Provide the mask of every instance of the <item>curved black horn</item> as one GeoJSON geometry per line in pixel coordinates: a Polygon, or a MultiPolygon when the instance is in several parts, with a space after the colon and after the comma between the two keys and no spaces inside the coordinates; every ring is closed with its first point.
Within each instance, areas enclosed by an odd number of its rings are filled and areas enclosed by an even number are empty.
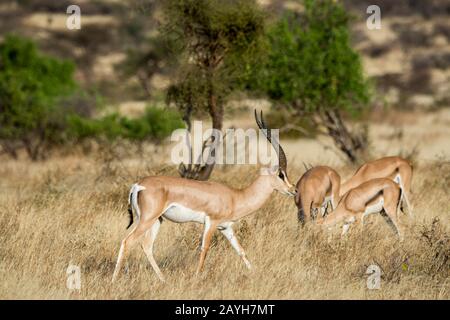
{"type": "Polygon", "coordinates": [[[282,170],[286,175],[287,173],[287,159],[284,151],[277,139],[272,139],[271,133],[271,129],[268,129],[263,117],[263,113],[264,112],[260,111],[260,118],[258,118],[258,115],[256,109],[254,110],[255,118],[256,122],[258,126],[262,131],[275,150],[277,154],[279,162],[279,165],[282,170]]]}

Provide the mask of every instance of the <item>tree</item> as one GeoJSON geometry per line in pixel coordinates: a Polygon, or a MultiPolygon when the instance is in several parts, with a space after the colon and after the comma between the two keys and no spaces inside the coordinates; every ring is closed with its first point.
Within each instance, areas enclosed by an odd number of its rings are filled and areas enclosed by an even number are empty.
{"type": "MultiPolygon", "coordinates": [[[[173,39],[175,51],[179,57],[179,65],[175,83],[168,91],[168,101],[174,103],[183,112],[188,128],[190,127],[190,119],[193,114],[202,114],[206,113],[211,117],[213,129],[222,130],[223,122],[224,108],[228,95],[238,88],[248,74],[248,67],[250,60],[256,59],[261,52],[265,18],[263,13],[254,0],[167,0],[164,6],[164,20],[162,29],[165,35],[173,39]]],[[[207,180],[214,166],[213,162],[202,167],[201,174],[187,175],[181,171],[182,175],[203,180],[207,180]]],[[[211,137],[212,146],[220,141],[215,137],[211,137]]],[[[214,147],[212,147],[210,156],[214,157],[214,147]]]]}
{"type": "Polygon", "coordinates": [[[120,75],[126,78],[135,77],[144,91],[146,98],[151,99],[153,95],[152,89],[150,83],[151,78],[156,74],[169,74],[171,70],[171,65],[167,53],[170,48],[170,40],[159,33],[153,31],[157,30],[157,18],[153,17],[160,11],[161,1],[153,0],[137,1],[135,0],[121,1],[123,6],[117,16],[120,24],[120,38],[127,53],[126,59],[116,66],[120,75]]]}
{"type": "Polygon", "coordinates": [[[17,149],[24,147],[31,159],[36,160],[43,157],[43,149],[48,145],[63,140],[64,129],[65,110],[57,107],[58,99],[63,96],[68,95],[76,87],[73,79],[74,65],[67,61],[59,60],[40,54],[33,42],[16,36],[8,35],[0,45],[0,143],[4,151],[17,158],[17,149]]]}
{"type": "Polygon", "coordinates": [[[269,52],[268,57],[263,64],[254,67],[254,74],[250,87],[263,91],[281,107],[289,109],[295,116],[309,118],[317,128],[324,128],[323,133],[332,137],[336,145],[348,158],[352,162],[356,162],[359,156],[367,144],[367,135],[365,130],[350,131],[343,120],[343,115],[358,116],[367,105],[370,95],[370,87],[364,76],[359,55],[351,48],[349,38],[349,16],[341,4],[332,0],[303,0],[304,10],[301,14],[287,14],[274,25],[268,32],[269,52]]]}

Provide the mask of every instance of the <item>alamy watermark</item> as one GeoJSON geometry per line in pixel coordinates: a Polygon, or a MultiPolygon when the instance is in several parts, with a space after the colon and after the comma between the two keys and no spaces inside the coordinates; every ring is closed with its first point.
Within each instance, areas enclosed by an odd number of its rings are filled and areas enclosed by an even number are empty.
{"type": "Polygon", "coordinates": [[[176,143],[171,152],[171,162],[174,164],[210,164],[214,163],[219,164],[247,164],[278,165],[278,159],[274,153],[278,151],[279,129],[270,129],[270,135],[273,145],[271,146],[267,141],[265,134],[269,133],[265,130],[258,130],[251,128],[245,130],[240,128],[236,129],[226,129],[224,135],[220,130],[212,129],[203,130],[203,122],[194,120],[191,132],[186,129],[178,129],[173,132],[171,136],[171,141],[176,143]],[[204,148],[204,141],[213,140],[208,143],[209,148],[204,148]]]}
{"type": "Polygon", "coordinates": [[[368,14],[372,14],[367,18],[366,22],[366,25],[369,30],[380,30],[381,28],[381,10],[379,6],[377,5],[370,5],[369,7],[368,5],[366,12],[368,14]]]}
{"type": "Polygon", "coordinates": [[[79,6],[77,5],[71,5],[67,7],[66,13],[70,15],[66,18],[66,27],[70,30],[77,30],[81,29],[81,10],[79,6]]]}
{"type": "Polygon", "coordinates": [[[369,290],[379,290],[381,287],[381,276],[382,272],[380,267],[375,264],[371,264],[373,265],[369,265],[366,271],[366,274],[368,274],[367,281],[366,283],[369,290]]]}
{"type": "Polygon", "coordinates": [[[81,270],[79,266],[70,264],[67,269],[66,271],[67,277],[66,282],[66,286],[69,290],[74,291],[80,291],[81,289],[81,270]]]}

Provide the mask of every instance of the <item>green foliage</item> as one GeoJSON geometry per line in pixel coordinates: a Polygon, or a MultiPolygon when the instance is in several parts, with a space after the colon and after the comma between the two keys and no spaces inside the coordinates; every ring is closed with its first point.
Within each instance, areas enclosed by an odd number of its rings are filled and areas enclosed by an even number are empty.
{"type": "Polygon", "coordinates": [[[40,54],[32,41],[14,36],[7,36],[0,46],[0,142],[3,151],[17,158],[18,149],[24,148],[32,160],[43,158],[50,147],[58,144],[76,141],[88,138],[104,138],[109,141],[113,141],[119,138],[135,141],[152,140],[156,141],[164,138],[177,128],[183,127],[183,123],[176,112],[149,107],[140,119],[129,119],[116,114],[109,115],[99,119],[90,118],[94,102],[83,92],[75,90],[76,85],[73,79],[74,66],[71,62],[59,60],[40,54]]]}
{"type": "MultiPolygon", "coordinates": [[[[276,102],[278,108],[284,108],[296,116],[307,120],[315,127],[317,132],[330,136],[338,148],[355,164],[364,153],[368,144],[367,131],[363,128],[350,130],[343,120],[343,114],[354,116],[360,115],[368,104],[371,94],[371,88],[364,75],[359,55],[350,47],[349,30],[348,25],[350,18],[341,3],[333,0],[302,0],[304,10],[299,14],[286,14],[269,29],[268,34],[269,52],[266,60],[253,64],[253,77],[249,84],[249,88],[265,93],[276,102]]],[[[288,121],[291,125],[295,121],[288,121]]]]}
{"type": "Polygon", "coordinates": [[[60,141],[63,137],[60,129],[64,124],[65,112],[57,108],[58,100],[74,91],[75,85],[73,78],[74,66],[71,62],[60,60],[40,54],[32,41],[9,34],[0,45],[0,140],[4,149],[14,155],[16,151],[14,145],[23,144],[31,158],[35,159],[41,156],[42,147],[46,144],[60,141]]]}
{"type": "Polygon", "coordinates": [[[351,114],[357,114],[368,101],[370,94],[368,83],[364,76],[359,55],[350,47],[348,22],[349,16],[341,4],[331,0],[303,0],[305,10],[299,17],[292,14],[287,14],[268,31],[268,40],[270,44],[270,51],[267,59],[261,68],[256,66],[256,72],[252,86],[266,93],[274,100],[304,112],[313,112],[329,109],[345,110],[351,114]]]}
{"type": "Polygon", "coordinates": [[[143,116],[135,119],[126,118],[115,113],[96,119],[90,119],[75,115],[69,116],[70,130],[70,135],[79,140],[90,138],[106,139],[109,141],[114,141],[120,138],[135,141],[140,141],[149,140],[158,141],[170,135],[172,131],[178,128],[183,128],[184,124],[177,112],[165,109],[154,107],[148,107],[143,116]]]}
{"type": "Polygon", "coordinates": [[[248,65],[262,54],[265,25],[265,16],[254,0],[170,0],[165,2],[164,10],[165,16],[165,21],[163,25],[163,32],[172,39],[176,39],[173,47],[179,58],[179,67],[176,76],[178,80],[169,91],[168,96],[169,100],[174,102],[185,113],[185,117],[189,117],[192,112],[204,113],[208,112],[213,121],[213,127],[221,129],[223,113],[223,106],[229,94],[240,87],[249,73],[248,65]]]}
{"type": "Polygon", "coordinates": [[[202,50],[206,49],[217,54],[219,59],[224,55],[225,51],[230,51],[228,57],[235,55],[240,58],[248,58],[252,50],[256,49],[258,45],[257,38],[262,36],[262,32],[264,29],[264,14],[259,8],[255,1],[241,0],[168,0],[165,8],[166,23],[164,30],[171,33],[186,36],[182,39],[179,39],[181,46],[193,51],[199,49],[195,53],[195,63],[201,63],[206,60],[216,58],[204,56],[202,50]]]}
{"type": "Polygon", "coordinates": [[[287,109],[279,106],[275,106],[266,114],[264,114],[269,128],[280,128],[280,135],[284,138],[289,138],[293,139],[303,137],[310,138],[314,138],[317,134],[317,129],[315,125],[305,117],[293,117],[291,112],[287,109]]]}

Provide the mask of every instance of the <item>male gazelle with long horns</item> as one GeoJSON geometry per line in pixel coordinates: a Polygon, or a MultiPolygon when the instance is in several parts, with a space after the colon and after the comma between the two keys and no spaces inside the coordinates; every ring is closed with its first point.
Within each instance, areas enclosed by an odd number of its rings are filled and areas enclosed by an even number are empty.
{"type": "Polygon", "coordinates": [[[204,225],[200,256],[197,270],[197,274],[201,271],[209,248],[212,235],[216,229],[220,230],[243,260],[247,268],[252,268],[233,231],[232,226],[234,222],[254,212],[263,206],[275,189],[285,195],[295,196],[295,188],[290,182],[287,175],[287,162],[285,154],[278,141],[272,136],[263,119],[259,119],[255,111],[256,122],[274,148],[278,156],[279,166],[268,168],[261,168],[260,175],[246,188],[239,190],[215,182],[191,180],[179,177],[159,176],[151,176],[144,178],[132,186],[129,199],[132,210],[137,218],[135,226],[128,236],[122,241],[113,277],[113,281],[117,278],[122,266],[126,254],[130,247],[143,236],[142,246],[150,263],[160,279],[164,282],[164,278],[153,256],[153,245],[163,218],[177,223],[196,222],[204,225]]]}
{"type": "Polygon", "coordinates": [[[323,218],[319,218],[317,224],[330,227],[338,223],[343,222],[343,235],[347,232],[350,225],[355,222],[359,222],[363,224],[364,217],[370,214],[377,213],[381,213],[384,211],[386,215],[392,223],[398,236],[402,239],[402,233],[399,226],[398,216],[398,212],[400,204],[401,190],[399,184],[388,178],[376,178],[363,183],[344,194],[333,213],[323,218]]]}
{"type": "Polygon", "coordinates": [[[379,178],[388,178],[399,183],[401,190],[401,206],[404,199],[409,212],[407,213],[412,214],[412,209],[409,202],[409,198],[413,171],[412,166],[407,160],[397,156],[391,156],[382,158],[368,162],[359,167],[353,176],[341,185],[340,192],[341,196],[350,190],[369,180],[379,178]]]}
{"type": "Polygon", "coordinates": [[[332,209],[334,210],[338,204],[339,200],[340,178],[339,174],[334,170],[327,166],[318,166],[308,169],[302,176],[296,184],[297,194],[295,197],[295,203],[298,209],[298,220],[303,224],[313,217],[313,211],[315,211],[315,216],[319,215],[324,216],[328,204],[331,200],[332,209]]]}

